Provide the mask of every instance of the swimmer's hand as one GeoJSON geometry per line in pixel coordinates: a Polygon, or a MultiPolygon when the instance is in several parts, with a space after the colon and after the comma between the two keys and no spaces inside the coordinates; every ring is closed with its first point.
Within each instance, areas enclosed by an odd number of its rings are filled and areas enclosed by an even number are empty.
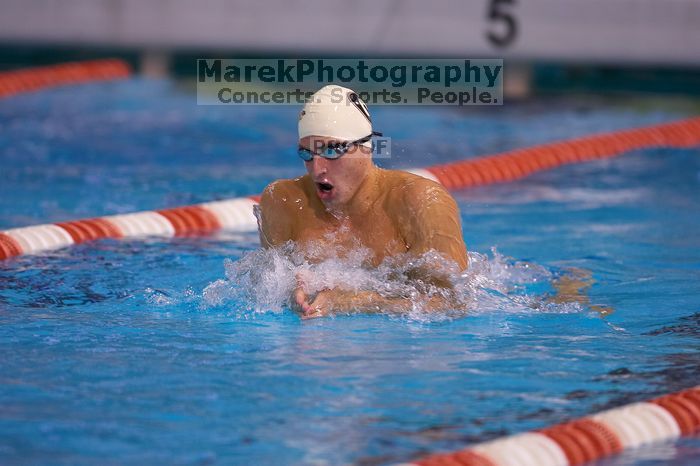
{"type": "Polygon", "coordinates": [[[325,291],[320,292],[311,303],[306,292],[304,291],[303,286],[299,286],[294,291],[292,299],[292,309],[299,313],[302,319],[306,319],[320,317],[324,316],[328,314],[328,305],[327,300],[324,296],[325,291]]]}
{"type": "Polygon", "coordinates": [[[334,312],[342,312],[359,311],[358,306],[358,293],[344,290],[334,289],[325,289],[319,292],[312,299],[306,291],[305,274],[300,272],[296,276],[296,286],[291,298],[291,306],[294,311],[298,313],[303,320],[327,316],[334,312]]]}
{"type": "Polygon", "coordinates": [[[305,289],[304,274],[298,273],[296,276],[297,285],[291,296],[291,308],[300,315],[302,319],[320,317],[328,314],[320,306],[324,301],[323,297],[318,303],[316,302],[323,291],[317,295],[312,301],[305,289]]]}
{"type": "Polygon", "coordinates": [[[300,316],[303,320],[327,316],[334,312],[346,312],[351,310],[353,306],[353,301],[357,293],[341,290],[322,290],[311,300],[302,285],[294,290],[292,307],[300,316]]]}

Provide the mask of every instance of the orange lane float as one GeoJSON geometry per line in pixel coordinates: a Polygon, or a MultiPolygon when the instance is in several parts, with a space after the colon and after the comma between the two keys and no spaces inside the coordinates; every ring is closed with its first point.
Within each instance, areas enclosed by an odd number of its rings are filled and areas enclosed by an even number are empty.
{"type": "Polygon", "coordinates": [[[77,84],[95,81],[111,80],[128,78],[131,74],[131,68],[125,61],[117,59],[104,59],[90,61],[66,63],[54,65],[21,69],[12,71],[0,72],[0,98],[57,86],[77,84]]]}
{"type": "Polygon", "coordinates": [[[665,147],[685,148],[700,145],[700,118],[692,118],[686,120],[644,128],[624,130],[606,134],[588,136],[567,141],[551,143],[475,159],[432,166],[422,170],[429,173],[429,177],[439,182],[449,189],[458,189],[510,181],[528,176],[533,173],[563,165],[590,161],[617,156],[629,151],[642,148],[665,147]]]}

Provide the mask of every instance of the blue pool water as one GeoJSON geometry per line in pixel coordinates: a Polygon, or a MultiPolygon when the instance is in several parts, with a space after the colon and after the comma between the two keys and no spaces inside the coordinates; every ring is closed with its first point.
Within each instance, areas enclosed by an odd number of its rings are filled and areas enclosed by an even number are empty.
{"type": "MultiPolygon", "coordinates": [[[[252,312],[266,303],[236,286],[257,285],[235,274],[240,259],[255,263],[256,233],[170,240],[105,241],[0,263],[0,464],[230,464],[283,465],[391,464],[520,431],[538,428],[596,411],[700,384],[700,150],[653,149],[631,153],[621,158],[562,168],[513,183],[456,192],[467,243],[478,271],[477,308],[468,316],[444,318],[344,316],[302,322],[288,309],[252,312]],[[546,305],[549,283],[572,268],[590,270],[595,281],[588,292],[591,305],[546,305]],[[603,317],[590,306],[610,307],[613,312],[603,317]]],[[[302,174],[303,167],[295,154],[295,107],[196,107],[194,96],[168,81],[132,81],[52,90],[0,100],[0,228],[167,207],[259,193],[270,180],[302,174]]],[[[393,137],[393,158],[381,164],[387,168],[418,167],[598,132],[664,122],[686,116],[683,112],[609,103],[553,100],[538,103],[459,111],[446,108],[374,108],[375,127],[393,137]]],[[[693,437],[630,452],[598,464],[698,464],[700,439],[693,437]]]]}

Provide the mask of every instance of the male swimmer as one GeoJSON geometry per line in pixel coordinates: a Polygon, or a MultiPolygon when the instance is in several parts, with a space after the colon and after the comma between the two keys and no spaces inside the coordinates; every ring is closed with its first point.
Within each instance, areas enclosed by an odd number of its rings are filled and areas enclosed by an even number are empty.
{"type": "MultiPolygon", "coordinates": [[[[453,286],[445,273],[446,263],[457,273],[468,267],[466,246],[463,240],[458,207],[454,199],[441,185],[430,180],[407,172],[381,169],[373,163],[371,138],[375,135],[366,105],[353,90],[330,84],[316,92],[303,107],[298,121],[299,155],[304,161],[307,174],[296,179],[275,181],[264,190],[260,202],[259,228],[261,243],[265,248],[280,246],[292,240],[310,262],[323,260],[318,245],[326,243],[332,251],[362,247],[370,251],[371,258],[367,266],[376,266],[389,257],[418,257],[431,250],[440,253],[438,263],[416,266],[409,274],[411,279],[449,290],[453,286]]],[[[371,290],[353,291],[338,289],[325,289],[310,297],[305,289],[303,279],[298,277],[298,285],[291,298],[292,306],[304,318],[324,316],[334,312],[400,312],[412,309],[411,300],[405,297],[385,297],[371,290]]],[[[428,299],[427,307],[434,310],[451,308],[451,301],[441,296],[428,299]]]]}

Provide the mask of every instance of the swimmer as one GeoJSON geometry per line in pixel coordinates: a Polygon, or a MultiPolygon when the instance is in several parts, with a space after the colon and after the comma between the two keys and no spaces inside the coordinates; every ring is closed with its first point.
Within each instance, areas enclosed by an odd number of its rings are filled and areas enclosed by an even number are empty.
{"type": "MultiPolygon", "coordinates": [[[[337,85],[328,85],[316,92],[303,107],[298,122],[299,144],[298,151],[308,173],[300,178],[274,181],[263,191],[259,206],[259,230],[261,243],[264,248],[278,247],[291,241],[301,249],[310,263],[325,260],[317,244],[328,244],[328,251],[351,250],[361,246],[371,252],[367,267],[376,266],[389,257],[416,258],[432,250],[444,258],[411,270],[410,279],[448,290],[452,288],[446,269],[459,273],[468,267],[466,246],[463,239],[458,205],[443,186],[431,180],[404,171],[380,169],[373,163],[371,137],[382,134],[373,131],[371,119],[365,104],[354,91],[337,85]]],[[[352,291],[340,289],[325,289],[310,297],[305,289],[303,277],[297,277],[298,285],[291,298],[292,307],[304,318],[325,316],[335,312],[405,312],[412,308],[411,299],[404,297],[385,297],[372,290],[352,291]]],[[[427,300],[428,310],[449,309],[452,304],[449,298],[434,296],[427,300]]]]}

